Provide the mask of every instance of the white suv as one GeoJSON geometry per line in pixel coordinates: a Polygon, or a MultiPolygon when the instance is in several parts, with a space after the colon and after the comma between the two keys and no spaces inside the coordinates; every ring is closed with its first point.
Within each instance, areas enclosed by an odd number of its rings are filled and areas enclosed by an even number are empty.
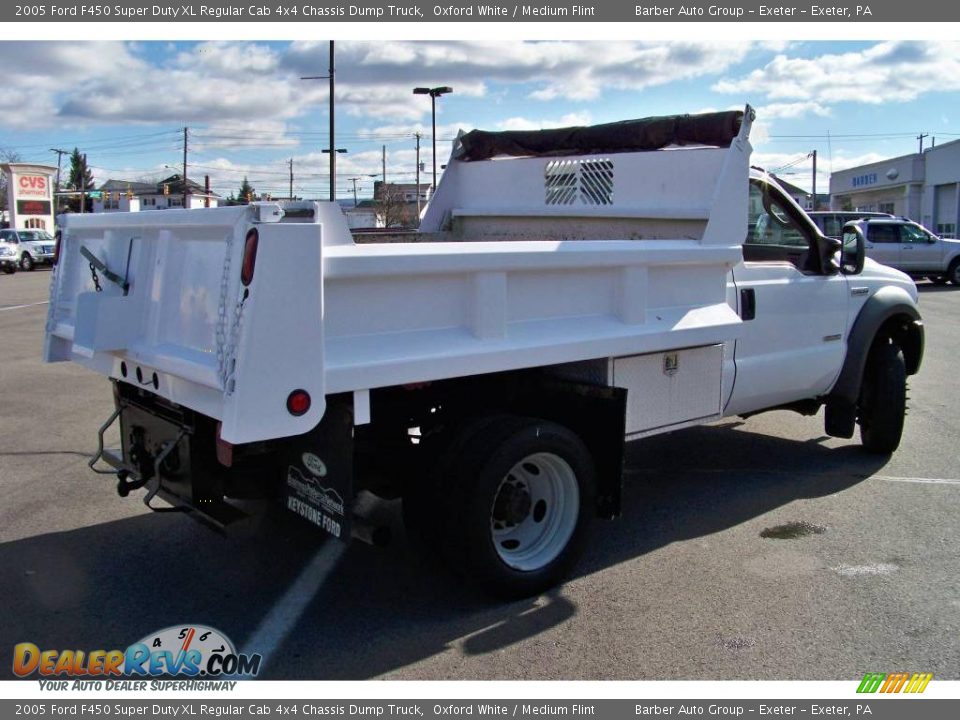
{"type": "Polygon", "coordinates": [[[938,284],[948,282],[960,286],[960,240],[940,238],[916,223],[903,218],[869,218],[855,222],[864,235],[868,256],[880,263],[900,270],[915,278],[925,277],[938,284]]]}
{"type": "Polygon", "coordinates": [[[0,231],[0,247],[7,250],[2,253],[6,258],[13,257],[20,269],[29,271],[34,269],[38,264],[53,264],[54,257],[55,241],[54,237],[44,230],[38,229],[5,229],[0,231]]]}

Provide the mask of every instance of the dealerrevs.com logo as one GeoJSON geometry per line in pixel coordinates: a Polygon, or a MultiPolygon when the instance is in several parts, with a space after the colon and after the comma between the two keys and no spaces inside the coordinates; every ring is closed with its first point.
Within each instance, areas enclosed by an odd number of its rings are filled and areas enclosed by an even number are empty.
{"type": "MultiPolygon", "coordinates": [[[[123,650],[42,649],[32,642],[21,642],[14,647],[13,672],[17,677],[24,678],[37,674],[42,678],[100,679],[179,676],[193,679],[204,678],[255,677],[259,672],[262,659],[261,654],[243,654],[237,652],[232,642],[225,634],[211,627],[193,624],[166,628],[146,636],[123,650]]],[[[118,683],[111,683],[111,689],[134,689],[118,683]]]]}

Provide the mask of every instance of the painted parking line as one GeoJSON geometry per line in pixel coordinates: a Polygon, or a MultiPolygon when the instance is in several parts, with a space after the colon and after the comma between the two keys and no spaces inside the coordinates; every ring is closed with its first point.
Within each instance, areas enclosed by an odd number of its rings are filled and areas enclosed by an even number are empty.
{"type": "Polygon", "coordinates": [[[937,484],[956,485],[960,486],[960,480],[956,479],[936,478],[928,478],[908,477],[892,476],[876,475],[872,478],[879,480],[890,482],[915,483],[920,484],[937,484]]]}
{"type": "Polygon", "coordinates": [[[306,609],[337,564],[346,549],[345,544],[331,540],[325,543],[301,571],[297,578],[277,601],[245,643],[242,652],[246,654],[260,653],[263,657],[263,667],[269,663],[271,658],[296,626],[306,609]]]}
{"type": "Polygon", "coordinates": [[[49,304],[49,300],[40,302],[10,306],[4,307],[0,307],[0,311],[4,311],[20,309],[38,306],[45,305],[49,304]]]}

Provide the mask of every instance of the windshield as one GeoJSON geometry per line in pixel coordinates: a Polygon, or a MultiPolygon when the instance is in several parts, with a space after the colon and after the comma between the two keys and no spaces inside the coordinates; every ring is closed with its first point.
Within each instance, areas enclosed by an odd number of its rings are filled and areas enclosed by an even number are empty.
{"type": "Polygon", "coordinates": [[[45,231],[39,230],[31,230],[29,231],[20,231],[19,233],[21,240],[29,242],[36,242],[40,241],[45,242],[53,242],[54,238],[50,234],[45,231]]]}

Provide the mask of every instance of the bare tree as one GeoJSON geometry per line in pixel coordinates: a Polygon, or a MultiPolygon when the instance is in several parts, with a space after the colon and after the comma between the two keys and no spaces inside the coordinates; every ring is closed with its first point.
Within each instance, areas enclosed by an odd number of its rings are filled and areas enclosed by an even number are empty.
{"type": "MultiPolygon", "coordinates": [[[[6,173],[0,173],[0,211],[6,211],[9,209],[7,188],[7,178],[6,173]]],[[[20,162],[22,159],[19,153],[9,148],[0,148],[0,161],[8,163],[11,162],[20,162]]]]}
{"type": "Polygon", "coordinates": [[[386,186],[381,186],[379,196],[376,202],[376,216],[379,223],[386,228],[405,228],[413,226],[413,213],[404,198],[402,191],[395,186],[387,184],[386,186]]]}

